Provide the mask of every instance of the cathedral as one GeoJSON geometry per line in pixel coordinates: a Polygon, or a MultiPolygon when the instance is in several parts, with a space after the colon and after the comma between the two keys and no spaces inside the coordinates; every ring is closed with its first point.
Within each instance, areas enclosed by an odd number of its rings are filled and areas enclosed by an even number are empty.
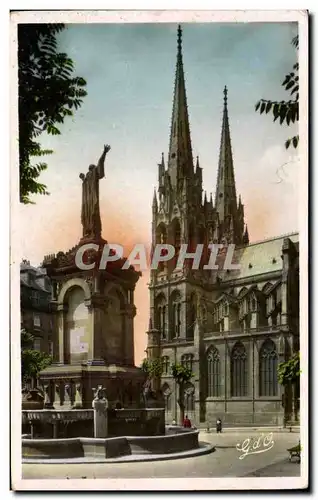
{"type": "MultiPolygon", "coordinates": [[[[277,237],[250,244],[241,196],[237,196],[230,133],[227,88],[224,88],[223,114],[215,199],[203,197],[202,172],[198,157],[193,160],[182,54],[182,30],[178,27],[177,57],[169,151],[166,163],[163,154],[158,169],[158,188],[154,194],[152,208],[152,244],[165,243],[173,245],[176,251],[175,260],[161,263],[158,269],[151,271],[150,290],[150,321],[147,352],[151,351],[153,341],[157,335],[163,367],[161,387],[165,400],[167,422],[179,417],[178,388],[171,374],[171,366],[177,362],[192,369],[193,377],[185,388],[186,413],[194,424],[200,427],[213,427],[218,417],[226,426],[265,425],[282,425],[293,418],[293,412],[298,403],[298,394],[277,384],[277,368],[279,363],[288,359],[299,349],[299,237],[297,233],[277,237]],[[208,244],[236,245],[232,261],[237,264],[236,269],[202,269],[209,259],[208,244]],[[181,270],[175,267],[181,244],[188,244],[188,252],[194,252],[197,244],[204,244],[204,250],[199,269],[193,269],[189,258],[181,270]]],[[[216,259],[219,264],[224,262],[224,251],[220,249],[216,259]]]]}

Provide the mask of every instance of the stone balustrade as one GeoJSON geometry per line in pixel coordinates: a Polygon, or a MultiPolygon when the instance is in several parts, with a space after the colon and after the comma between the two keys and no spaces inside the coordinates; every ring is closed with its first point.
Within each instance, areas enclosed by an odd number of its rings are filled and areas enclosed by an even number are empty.
{"type": "Polygon", "coordinates": [[[70,410],[62,410],[60,411],[52,409],[53,410],[22,410],[22,424],[32,422],[39,421],[43,423],[53,423],[57,421],[68,422],[72,422],[80,420],[93,420],[93,409],[77,410],[76,409],[70,410]]]}
{"type": "MultiPolygon", "coordinates": [[[[51,437],[55,438],[68,436],[73,437],[79,436],[82,437],[93,435],[94,409],[73,409],[67,410],[46,409],[42,410],[22,410],[22,425],[25,433],[31,434],[32,438],[51,437]]],[[[163,435],[165,432],[165,409],[145,409],[112,409],[108,410],[108,423],[110,436],[139,435],[163,435]]]]}
{"type": "Polygon", "coordinates": [[[71,380],[64,380],[60,381],[52,381],[43,383],[44,396],[44,408],[61,409],[82,408],[82,386],[79,382],[71,380]]]}
{"type": "Polygon", "coordinates": [[[265,325],[260,327],[243,330],[238,329],[225,331],[212,331],[204,333],[204,338],[214,338],[222,336],[223,337],[239,336],[240,335],[244,336],[249,335],[253,336],[254,335],[268,333],[278,333],[282,328],[283,330],[283,326],[277,325],[265,325]]]}

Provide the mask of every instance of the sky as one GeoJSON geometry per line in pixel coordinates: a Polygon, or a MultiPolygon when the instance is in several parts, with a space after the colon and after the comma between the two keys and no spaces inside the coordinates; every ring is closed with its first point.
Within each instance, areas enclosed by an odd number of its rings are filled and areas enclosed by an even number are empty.
{"type": "MultiPolygon", "coordinates": [[[[51,196],[36,196],[34,205],[21,206],[21,256],[38,266],[46,254],[66,251],[78,243],[81,236],[81,184],[79,173],[87,171],[89,164],[97,162],[105,144],[112,145],[105,164],[105,178],[100,183],[100,199],[103,237],[110,242],[123,245],[127,253],[137,242],[149,245],[151,233],[151,204],[158,177],[157,165],[163,151],[167,159],[170,128],[177,45],[177,24],[71,24],[58,36],[59,50],[68,54],[74,61],[76,74],[85,78],[88,92],[80,109],[60,127],[61,136],[41,136],[42,146],[54,150],[54,154],[46,158],[48,169],[39,180],[47,185],[51,196]]],[[[204,189],[215,194],[220,141],[224,86],[228,86],[228,106],[237,193],[241,194],[251,242],[298,230],[298,181],[299,159],[294,149],[285,150],[284,141],[298,132],[296,127],[281,126],[268,115],[261,116],[255,112],[255,104],[260,99],[283,100],[288,96],[281,85],[285,75],[291,71],[297,57],[290,40],[297,34],[297,25],[293,23],[221,23],[189,24],[183,23],[183,55],[193,154],[200,157],[204,189]]],[[[135,300],[137,311],[135,322],[135,360],[138,365],[144,356],[149,313],[148,273],[144,272],[136,287],[135,300]]]]}

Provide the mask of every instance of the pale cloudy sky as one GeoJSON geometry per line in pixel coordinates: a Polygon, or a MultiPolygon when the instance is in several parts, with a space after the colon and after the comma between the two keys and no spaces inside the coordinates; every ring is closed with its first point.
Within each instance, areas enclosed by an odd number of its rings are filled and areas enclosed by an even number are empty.
{"type": "MultiPolygon", "coordinates": [[[[106,142],[113,147],[106,160],[106,177],[100,183],[101,211],[104,239],[124,245],[128,251],[136,242],[149,244],[151,227],[151,205],[154,188],[157,184],[157,165],[163,151],[167,157],[176,59],[176,24],[102,24],[86,25],[72,24],[59,36],[60,50],[68,53],[76,64],[76,73],[86,79],[88,94],[80,110],[61,127],[61,136],[43,137],[42,144],[54,150],[54,154],[46,159],[50,167],[41,177],[52,195],[35,198],[36,204],[21,207],[22,256],[39,265],[45,254],[67,250],[77,243],[81,235],[80,211],[81,197],[81,182],[78,176],[97,160],[106,142]]],[[[224,84],[228,86],[228,103],[237,192],[241,193],[250,235],[252,241],[298,230],[298,158],[293,149],[285,150],[284,143],[296,130],[273,122],[271,116],[261,116],[253,110],[259,98],[286,99],[287,95],[281,85],[283,78],[292,68],[297,56],[290,42],[297,33],[297,25],[290,23],[240,23],[222,24],[183,24],[183,53],[193,153],[200,156],[204,186],[208,193],[215,192],[222,113],[224,84]]],[[[149,303],[147,285],[148,276],[145,272],[136,289],[137,316],[135,320],[136,363],[140,362],[145,352],[149,303]]]]}

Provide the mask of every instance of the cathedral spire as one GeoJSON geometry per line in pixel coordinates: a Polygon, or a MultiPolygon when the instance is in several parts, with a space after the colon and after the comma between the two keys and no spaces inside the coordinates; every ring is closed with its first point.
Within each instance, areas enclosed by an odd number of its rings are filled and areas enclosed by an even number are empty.
{"type": "Polygon", "coordinates": [[[215,208],[219,218],[221,237],[228,233],[229,230],[232,231],[232,239],[231,243],[241,244],[244,230],[244,222],[241,218],[239,212],[240,211],[237,205],[237,201],[235,179],[232,152],[228,112],[228,90],[225,85],[224,92],[224,100],[221,139],[219,158],[215,204],[215,208]],[[230,222],[232,219],[232,228],[230,228],[230,222]]]}
{"type": "Polygon", "coordinates": [[[221,139],[218,172],[215,205],[216,209],[219,214],[219,219],[223,222],[226,217],[230,215],[235,215],[234,212],[237,206],[235,180],[231,144],[229,123],[227,103],[227,99],[228,91],[225,85],[224,92],[224,100],[223,115],[221,139]]]}
{"type": "Polygon", "coordinates": [[[182,53],[182,30],[180,25],[178,26],[177,47],[177,58],[174,89],[173,109],[172,113],[170,141],[168,164],[168,169],[170,174],[172,186],[176,186],[179,178],[192,176],[193,172],[193,162],[189,122],[185,84],[182,53]]]}
{"type": "Polygon", "coordinates": [[[245,231],[243,237],[243,243],[244,245],[248,245],[249,243],[249,235],[247,227],[247,224],[245,227],[245,231]]]}
{"type": "Polygon", "coordinates": [[[157,212],[158,208],[158,204],[157,200],[156,189],[154,189],[153,199],[152,208],[154,212],[157,212]]]}

